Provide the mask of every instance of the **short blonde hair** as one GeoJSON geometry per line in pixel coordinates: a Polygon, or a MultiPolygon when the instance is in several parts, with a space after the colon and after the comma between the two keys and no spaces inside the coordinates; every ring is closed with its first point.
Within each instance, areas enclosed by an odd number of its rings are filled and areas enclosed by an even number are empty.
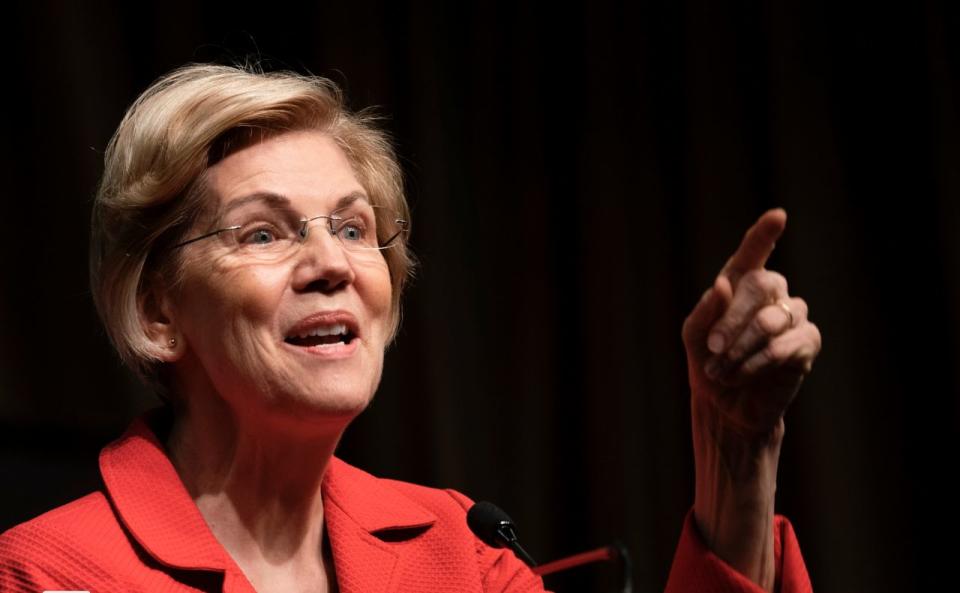
{"type": "MultiPolygon", "coordinates": [[[[373,204],[390,207],[409,221],[409,210],[403,191],[402,174],[388,136],[375,125],[376,118],[369,111],[349,112],[337,85],[328,79],[287,72],[265,73],[251,67],[193,64],[177,69],[152,84],[130,107],[105,151],[105,169],[93,205],[90,257],[91,288],[97,310],[110,338],[123,361],[143,379],[156,379],[160,352],[148,336],[140,318],[138,302],[155,273],[172,282],[169,268],[177,265],[169,250],[210,207],[204,184],[206,170],[222,158],[257,140],[295,130],[318,130],[330,136],[344,152],[373,204]]],[[[399,324],[401,292],[414,266],[404,235],[397,244],[384,252],[390,271],[392,286],[392,338],[399,324]]]]}

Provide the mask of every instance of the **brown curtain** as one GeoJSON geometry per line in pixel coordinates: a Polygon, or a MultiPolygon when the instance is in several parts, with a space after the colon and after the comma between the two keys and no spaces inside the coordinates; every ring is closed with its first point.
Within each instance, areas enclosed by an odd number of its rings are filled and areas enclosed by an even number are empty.
{"type": "MultiPolygon", "coordinates": [[[[412,242],[421,263],[376,401],[349,431],[340,454],[373,473],[456,489],[503,506],[519,524],[526,548],[544,561],[621,538],[634,555],[638,591],[662,589],[684,514],[692,503],[692,468],[685,366],[679,331],[683,318],[758,213],[782,205],[791,217],[771,266],[785,274],[824,334],[824,352],[788,415],[777,507],[794,521],[815,586],[822,591],[910,591],[948,582],[947,552],[932,545],[934,534],[956,532],[948,487],[959,432],[960,210],[957,8],[949,3],[580,2],[517,6],[511,2],[202,3],[168,2],[22,2],[7,9],[4,129],[0,321],[0,484],[0,530],[97,487],[96,451],[155,400],[121,368],[95,318],[86,282],[87,223],[104,148],[124,109],[153,78],[186,61],[260,57],[269,65],[330,76],[345,86],[353,106],[380,105],[403,159],[414,212],[412,242]]],[[[590,575],[569,586],[594,586],[590,575]]]]}

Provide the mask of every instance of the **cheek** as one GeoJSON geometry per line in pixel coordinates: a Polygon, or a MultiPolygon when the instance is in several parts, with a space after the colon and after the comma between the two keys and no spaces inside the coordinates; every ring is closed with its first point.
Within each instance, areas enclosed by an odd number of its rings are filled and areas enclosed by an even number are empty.
{"type": "Polygon", "coordinates": [[[230,299],[236,304],[238,319],[253,323],[265,330],[272,330],[275,322],[288,281],[288,273],[276,266],[265,266],[261,267],[251,267],[241,274],[235,274],[228,281],[226,288],[230,299]]]}
{"type": "Polygon", "coordinates": [[[376,320],[382,325],[388,324],[391,316],[392,294],[391,280],[389,270],[385,262],[374,264],[368,264],[357,268],[356,286],[365,306],[372,320],[376,320]]]}
{"type": "Polygon", "coordinates": [[[272,333],[286,278],[276,269],[252,266],[239,269],[223,270],[214,265],[208,266],[206,275],[202,270],[184,283],[184,321],[185,330],[193,329],[193,338],[200,348],[222,350],[247,349],[257,342],[251,340],[261,333],[272,333]],[[204,343],[213,339],[217,344],[204,343]]]}

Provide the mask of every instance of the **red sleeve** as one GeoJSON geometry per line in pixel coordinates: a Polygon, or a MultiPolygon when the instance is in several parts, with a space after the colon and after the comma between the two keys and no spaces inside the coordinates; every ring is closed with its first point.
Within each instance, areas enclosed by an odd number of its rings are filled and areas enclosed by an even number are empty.
{"type": "MultiPolygon", "coordinates": [[[[694,521],[692,510],[687,516],[676,552],[665,593],[764,593],[761,588],[735,570],[709,550],[704,544],[694,521]]],[[[776,568],[775,590],[781,593],[812,593],[812,586],[801,554],[796,536],[789,521],[785,517],[776,516],[774,527],[774,544],[776,568]]]]}

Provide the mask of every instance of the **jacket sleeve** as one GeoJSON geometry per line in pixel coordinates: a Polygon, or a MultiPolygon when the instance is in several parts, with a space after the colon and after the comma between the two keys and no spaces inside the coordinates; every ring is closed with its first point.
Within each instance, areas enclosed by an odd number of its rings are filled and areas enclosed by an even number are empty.
{"type": "MultiPolygon", "coordinates": [[[[666,588],[666,593],[764,593],[761,588],[735,570],[709,550],[704,543],[694,520],[692,509],[686,517],[666,588]]],[[[812,586],[799,547],[796,536],[790,523],[785,517],[776,516],[774,526],[774,545],[776,569],[775,590],[781,593],[812,593],[812,586]]]]}

